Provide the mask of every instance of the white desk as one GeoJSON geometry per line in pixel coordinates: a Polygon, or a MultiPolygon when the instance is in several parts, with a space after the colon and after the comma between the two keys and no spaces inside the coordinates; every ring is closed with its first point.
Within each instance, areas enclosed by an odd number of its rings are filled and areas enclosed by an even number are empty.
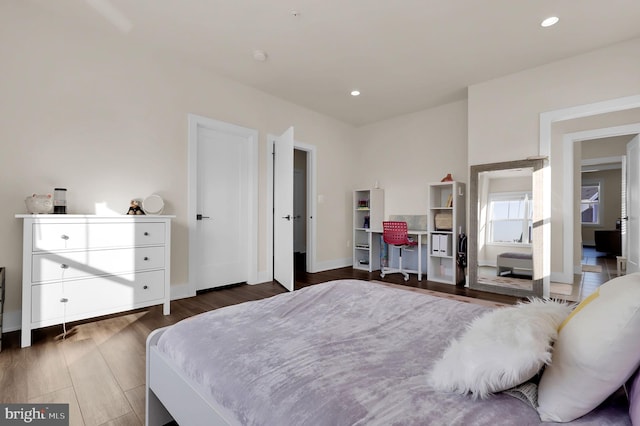
{"type": "MultiPolygon", "coordinates": [[[[418,265],[417,270],[413,270],[405,269],[406,273],[412,273],[417,274],[419,282],[422,278],[422,235],[428,235],[428,231],[424,230],[408,230],[408,236],[417,236],[418,258],[418,265]]],[[[384,231],[380,230],[374,230],[370,229],[368,232],[382,235],[384,231]]]]}

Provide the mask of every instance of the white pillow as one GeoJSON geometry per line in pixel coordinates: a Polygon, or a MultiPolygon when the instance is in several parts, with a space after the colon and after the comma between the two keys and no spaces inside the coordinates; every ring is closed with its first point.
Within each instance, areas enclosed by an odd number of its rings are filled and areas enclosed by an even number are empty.
{"type": "Polygon", "coordinates": [[[554,347],[553,359],[542,375],[538,391],[539,414],[543,421],[568,422],[590,412],[624,384],[637,368],[640,363],[640,272],[616,278],[600,286],[598,290],[582,302],[560,327],[558,338],[554,347]]]}
{"type": "Polygon", "coordinates": [[[475,319],[459,339],[454,338],[440,360],[436,362],[429,375],[429,383],[436,390],[463,394],[472,393],[474,398],[486,398],[492,393],[508,389],[524,382],[536,375],[543,365],[551,361],[551,344],[557,336],[557,328],[572,310],[572,306],[565,303],[548,300],[535,299],[527,303],[522,303],[512,307],[500,308],[489,312],[475,319]]]}

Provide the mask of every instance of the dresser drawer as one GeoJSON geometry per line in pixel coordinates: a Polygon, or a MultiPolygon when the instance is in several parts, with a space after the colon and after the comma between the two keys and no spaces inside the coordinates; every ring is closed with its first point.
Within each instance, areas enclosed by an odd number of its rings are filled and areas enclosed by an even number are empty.
{"type": "Polygon", "coordinates": [[[32,255],[32,282],[37,283],[47,281],[55,281],[65,279],[71,279],[95,276],[164,268],[165,264],[165,249],[162,245],[158,247],[147,247],[82,251],[70,251],[55,253],[40,253],[32,255]]]}
{"type": "Polygon", "coordinates": [[[164,271],[151,271],[139,273],[100,277],[66,282],[60,282],[36,285],[32,286],[32,299],[31,320],[33,324],[43,325],[60,323],[64,320],[71,321],[128,310],[147,305],[147,302],[164,298],[164,271]],[[68,299],[66,303],[60,301],[64,298],[68,299]]]}
{"type": "Polygon", "coordinates": [[[165,224],[153,222],[135,223],[125,223],[33,223],[33,252],[43,251],[66,250],[119,247],[153,245],[160,245],[165,243],[165,224]]]}

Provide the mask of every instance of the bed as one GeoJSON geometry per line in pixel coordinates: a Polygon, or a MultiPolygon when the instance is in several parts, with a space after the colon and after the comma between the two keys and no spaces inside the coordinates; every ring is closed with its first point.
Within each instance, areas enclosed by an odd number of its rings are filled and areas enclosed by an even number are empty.
{"type": "MultiPolygon", "coordinates": [[[[485,400],[475,400],[467,396],[435,391],[427,385],[426,374],[436,358],[441,356],[452,336],[461,334],[471,320],[494,308],[442,298],[358,280],[341,280],[312,286],[266,299],[235,305],[201,314],[152,332],[147,340],[147,403],[146,420],[149,425],[167,424],[172,418],[180,425],[542,425],[536,409],[518,399],[504,393],[496,394],[485,400]]],[[[602,405],[573,423],[584,425],[630,425],[628,407],[619,401],[602,405]]]]}
{"type": "Polygon", "coordinates": [[[523,275],[532,275],[533,271],[533,260],[532,253],[510,252],[505,252],[497,255],[497,275],[501,276],[505,274],[513,274],[517,273],[523,275]]]}

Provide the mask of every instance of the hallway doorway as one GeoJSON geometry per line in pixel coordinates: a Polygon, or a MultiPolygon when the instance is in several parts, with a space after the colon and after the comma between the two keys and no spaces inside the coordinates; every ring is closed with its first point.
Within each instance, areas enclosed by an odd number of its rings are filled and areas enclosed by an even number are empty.
{"type": "Polygon", "coordinates": [[[293,203],[294,209],[294,273],[307,272],[306,260],[307,244],[307,206],[308,202],[307,195],[307,152],[299,149],[294,149],[294,192],[293,190],[294,199],[293,203]]]}

